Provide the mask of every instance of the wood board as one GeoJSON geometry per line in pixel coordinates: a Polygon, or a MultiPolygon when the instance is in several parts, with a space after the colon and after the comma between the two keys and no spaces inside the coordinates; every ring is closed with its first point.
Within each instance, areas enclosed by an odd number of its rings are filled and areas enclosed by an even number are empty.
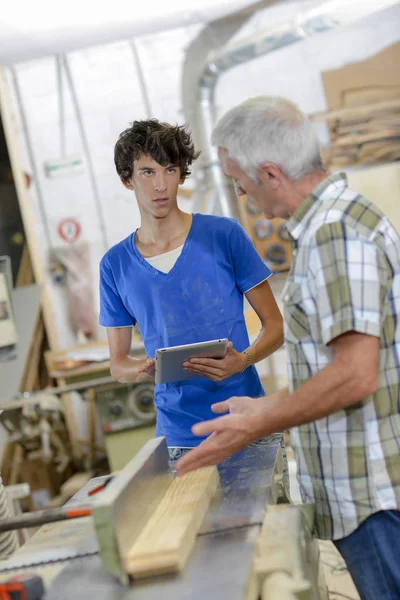
{"type": "Polygon", "coordinates": [[[0,67],[0,111],[16,190],[24,227],[25,234],[34,276],[35,282],[42,287],[42,302],[43,318],[50,347],[55,350],[59,345],[53,309],[48,291],[49,284],[43,257],[39,250],[38,238],[35,228],[35,212],[32,198],[27,188],[25,176],[26,163],[22,160],[20,138],[17,120],[5,74],[4,69],[0,67]]]}
{"type": "Polygon", "coordinates": [[[332,171],[339,170],[344,167],[400,160],[400,72],[398,65],[400,54],[400,43],[396,43],[364,61],[348,64],[338,70],[322,73],[329,111],[323,115],[319,114],[310,116],[312,121],[326,120],[331,140],[331,146],[323,149],[322,154],[325,165],[332,171]]]}
{"type": "Polygon", "coordinates": [[[197,534],[207,510],[210,502],[218,487],[219,477],[216,467],[207,467],[195,471],[180,478],[174,479],[157,508],[143,529],[128,553],[125,563],[126,570],[134,579],[169,573],[179,572],[183,569],[193,547],[197,534]]]}

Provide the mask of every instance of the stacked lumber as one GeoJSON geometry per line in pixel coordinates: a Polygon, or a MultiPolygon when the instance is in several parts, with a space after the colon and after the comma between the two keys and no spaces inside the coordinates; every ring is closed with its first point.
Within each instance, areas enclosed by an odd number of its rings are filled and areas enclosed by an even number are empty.
{"type": "Polygon", "coordinates": [[[310,121],[326,121],[328,126],[331,140],[330,146],[324,149],[322,153],[325,166],[332,171],[351,166],[375,164],[400,160],[400,97],[364,105],[347,107],[311,116],[310,121]]]}

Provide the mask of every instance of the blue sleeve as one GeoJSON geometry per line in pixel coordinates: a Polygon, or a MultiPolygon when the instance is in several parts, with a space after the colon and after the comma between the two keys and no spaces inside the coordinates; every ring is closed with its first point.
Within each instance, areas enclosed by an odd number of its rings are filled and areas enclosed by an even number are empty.
{"type": "Polygon", "coordinates": [[[230,234],[229,243],[231,255],[233,260],[237,284],[240,290],[243,294],[267,279],[272,273],[258,254],[252,242],[242,226],[236,222],[230,234]]]}
{"type": "Polygon", "coordinates": [[[136,325],[136,319],[126,309],[118,292],[111,268],[106,257],[103,258],[100,264],[100,315],[99,322],[101,326],[108,327],[124,327],[136,325]]]}

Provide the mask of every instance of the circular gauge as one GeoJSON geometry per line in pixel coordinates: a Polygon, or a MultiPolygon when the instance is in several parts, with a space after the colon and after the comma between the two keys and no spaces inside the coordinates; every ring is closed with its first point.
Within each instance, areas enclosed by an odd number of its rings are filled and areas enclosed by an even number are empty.
{"type": "Polygon", "coordinates": [[[255,224],[255,232],[258,239],[263,240],[269,238],[273,230],[273,226],[271,222],[265,218],[263,218],[258,220],[255,224]]]}
{"type": "Polygon", "coordinates": [[[278,234],[281,239],[285,241],[289,241],[290,239],[289,233],[286,226],[286,222],[284,222],[280,224],[278,228],[278,234]]]}
{"type": "Polygon", "coordinates": [[[156,411],[154,404],[154,387],[150,384],[139,384],[141,385],[134,386],[129,396],[129,407],[132,414],[143,423],[150,423],[155,421],[156,411]]]}
{"type": "Polygon", "coordinates": [[[254,200],[248,197],[247,199],[246,206],[246,211],[248,214],[255,215],[261,214],[262,211],[260,209],[257,205],[254,200]]]}
{"type": "Polygon", "coordinates": [[[278,244],[272,244],[268,249],[266,255],[266,261],[277,265],[281,265],[285,263],[287,259],[286,258],[286,253],[285,249],[282,245],[278,244]]]}

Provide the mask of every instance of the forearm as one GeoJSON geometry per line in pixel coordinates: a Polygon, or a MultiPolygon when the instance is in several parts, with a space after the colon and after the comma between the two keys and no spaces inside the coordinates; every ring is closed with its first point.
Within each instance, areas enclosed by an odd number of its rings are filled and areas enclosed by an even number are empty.
{"type": "Polygon", "coordinates": [[[352,373],[351,366],[347,369],[332,362],[291,394],[280,393],[266,399],[265,408],[262,414],[257,417],[262,435],[267,435],[273,432],[309,423],[321,419],[359,402],[374,391],[370,382],[363,380],[352,373]]]}
{"type": "Polygon", "coordinates": [[[145,363],[146,359],[139,359],[131,357],[129,355],[111,359],[111,363],[110,370],[112,376],[118,381],[122,383],[136,382],[140,376],[139,370],[145,363]]]}
{"type": "Polygon", "coordinates": [[[255,364],[267,357],[280,348],[283,344],[284,339],[283,334],[283,328],[282,320],[266,327],[262,327],[256,339],[246,350],[250,357],[250,364],[255,364]]]}

